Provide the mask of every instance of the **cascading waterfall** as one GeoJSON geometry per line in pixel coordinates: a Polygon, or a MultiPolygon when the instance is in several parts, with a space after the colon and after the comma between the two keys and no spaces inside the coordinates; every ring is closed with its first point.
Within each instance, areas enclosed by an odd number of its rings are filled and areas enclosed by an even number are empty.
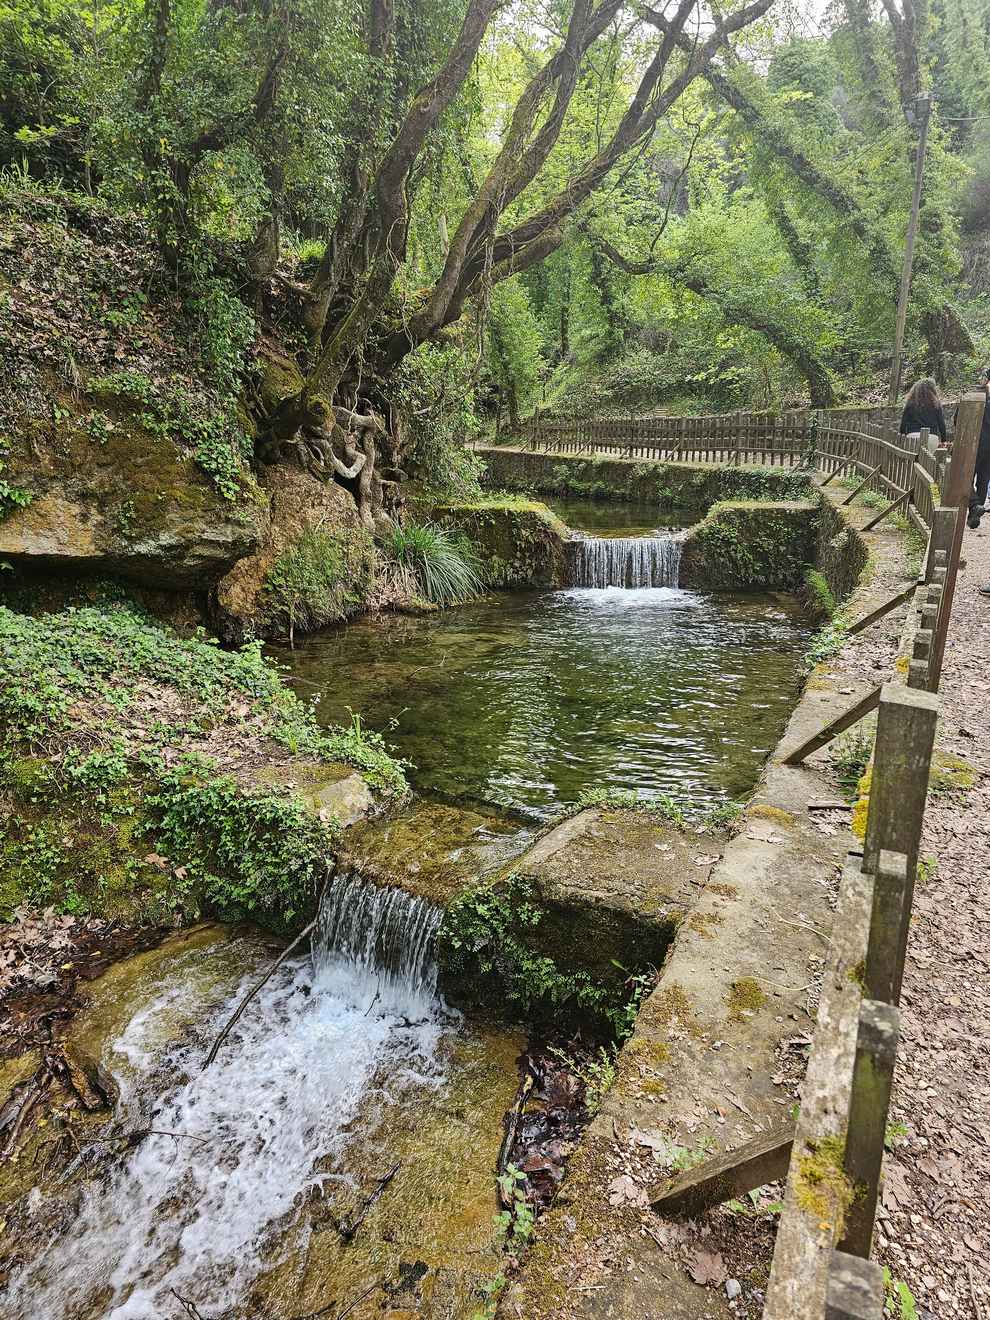
{"type": "Polygon", "coordinates": [[[677,587],[683,539],[669,536],[622,538],[584,537],[568,542],[570,586],[602,589],[610,587],[633,589],[641,588],[677,587]]]}
{"type": "Polygon", "coordinates": [[[102,1060],[121,1088],[111,1133],[145,1132],[134,1149],[101,1168],[101,1160],[114,1146],[98,1137],[75,1162],[84,1171],[92,1158],[96,1174],[77,1183],[69,1218],[58,1187],[35,1190],[31,1213],[54,1230],[37,1255],[12,1275],[0,1314],[20,1320],[156,1320],[175,1313],[175,1293],[192,1299],[202,1315],[231,1312],[265,1272],[305,1244],[309,1230],[298,1211],[324,1184],[348,1180],[347,1154],[352,1124],[371,1121],[382,1104],[422,1105],[424,1095],[444,1084],[447,1065],[439,1043],[455,1024],[437,999],[434,943],[440,910],[400,891],[374,888],[353,874],[334,877],[323,898],[311,957],[287,959],[253,999],[210,1067],[201,1067],[210,1042],[270,959],[270,951],[255,940],[225,941],[177,957],[164,978],[149,976],[145,1003],[108,1044],[102,1060]]]}
{"type": "Polygon", "coordinates": [[[378,1001],[409,1016],[419,1016],[435,1000],[438,971],[434,954],[436,933],[442,916],[440,909],[422,899],[395,888],[378,888],[356,874],[337,876],[324,894],[312,940],[312,953],[315,976],[321,984],[333,985],[342,974],[352,994],[357,990],[367,1003],[378,1001]]]}

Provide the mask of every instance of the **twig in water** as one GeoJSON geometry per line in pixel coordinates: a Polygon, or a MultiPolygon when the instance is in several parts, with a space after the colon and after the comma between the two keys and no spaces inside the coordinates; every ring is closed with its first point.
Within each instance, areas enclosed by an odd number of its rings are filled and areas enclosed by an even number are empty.
{"type": "Polygon", "coordinates": [[[377,1281],[369,1287],[364,1293],[337,1315],[334,1320],[345,1320],[345,1317],[351,1314],[357,1307],[363,1301],[381,1286],[377,1281]]]}
{"type": "Polygon", "coordinates": [[[278,968],[304,939],[310,935],[318,920],[314,918],[297,936],[276,960],[261,979],[256,983],[242,999],[237,1008],[216,1039],[203,1065],[203,1071],[214,1061],[221,1045],[232,1029],[249,1003],[268,981],[278,968]]]}
{"type": "MultiPolygon", "coordinates": [[[[382,1285],[376,1282],[331,1320],[342,1320],[353,1312],[357,1306],[382,1285]]],[[[316,1320],[320,1317],[326,1316],[335,1303],[332,1301],[319,1310],[293,1316],[289,1320],[316,1320]]]]}
{"type": "Polygon", "coordinates": [[[169,1290],[183,1308],[190,1320],[206,1320],[193,1302],[179,1294],[173,1287],[169,1290]]]}
{"type": "Polygon", "coordinates": [[[348,1222],[339,1222],[337,1226],[339,1234],[344,1242],[351,1241],[366,1217],[369,1211],[381,1196],[402,1165],[399,1161],[379,1179],[374,1189],[364,1200],[356,1217],[348,1222]]]}
{"type": "Polygon", "coordinates": [[[172,1131],[147,1128],[130,1133],[125,1135],[128,1140],[135,1142],[149,1135],[161,1135],[170,1137],[177,1140],[185,1139],[200,1144],[209,1144],[208,1139],[189,1134],[185,1134],[172,1131]]]}
{"type": "Polygon", "coordinates": [[[380,998],[380,989],[376,989],[375,995],[364,1015],[366,1017],[370,1016],[372,1010],[380,998]]]}

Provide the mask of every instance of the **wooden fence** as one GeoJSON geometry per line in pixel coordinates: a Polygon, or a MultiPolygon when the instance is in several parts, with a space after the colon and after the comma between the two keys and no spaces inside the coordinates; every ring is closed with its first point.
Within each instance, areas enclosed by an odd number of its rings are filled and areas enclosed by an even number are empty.
{"type": "Polygon", "coordinates": [[[874,448],[858,448],[851,460],[838,449],[830,449],[838,471],[850,460],[890,483],[887,493],[910,491],[924,473],[931,503],[916,502],[918,514],[930,531],[923,579],[852,625],[854,631],[870,625],[914,594],[906,632],[911,644],[907,682],[889,682],[868,692],[782,759],[794,765],[874,708],[878,713],[870,783],[866,832],[862,852],[849,852],[842,878],[815,1032],[796,1123],[679,1177],[655,1206],[666,1214],[687,1206],[694,1212],[788,1172],[763,1320],[883,1320],[883,1271],[870,1257],[880,1187],[885,1136],[900,1027],[898,1007],[907,952],[919,850],[938,711],[937,697],[985,399],[974,393],[960,403],[951,460],[943,471],[937,452],[925,445],[908,467],[904,448],[874,435],[874,448]]]}
{"type": "Polygon", "coordinates": [[[900,506],[922,533],[930,529],[948,449],[938,447],[924,431],[920,441],[909,441],[895,433],[896,414],[888,409],[836,409],[819,411],[799,410],[778,413],[739,412],[691,417],[658,417],[599,420],[581,419],[546,420],[538,417],[522,425],[520,437],[531,451],[561,454],[584,454],[647,460],[818,467],[829,481],[840,476],[860,476],[863,485],[890,497],[890,507],[877,521],[900,506]]]}

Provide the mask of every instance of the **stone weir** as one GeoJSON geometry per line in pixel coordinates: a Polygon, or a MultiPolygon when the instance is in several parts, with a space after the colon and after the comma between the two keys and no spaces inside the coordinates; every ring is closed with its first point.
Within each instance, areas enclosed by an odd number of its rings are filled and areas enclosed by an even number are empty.
{"type": "Polygon", "coordinates": [[[688,917],[697,895],[695,876],[696,838],[642,811],[588,808],[534,838],[534,831],[479,812],[420,800],[387,819],[369,820],[346,831],[337,867],[376,887],[397,887],[429,902],[442,911],[437,941],[440,987],[448,1001],[484,1014],[508,1019],[546,1014],[602,1023],[628,999],[628,974],[660,965],[681,921],[688,917]],[[538,978],[538,991],[526,982],[538,978]]]}

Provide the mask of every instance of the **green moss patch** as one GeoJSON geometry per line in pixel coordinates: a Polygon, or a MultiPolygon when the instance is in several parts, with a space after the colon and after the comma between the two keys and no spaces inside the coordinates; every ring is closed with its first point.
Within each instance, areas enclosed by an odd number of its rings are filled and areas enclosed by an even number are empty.
{"type": "Polygon", "coordinates": [[[933,753],[929,774],[929,786],[931,793],[938,795],[962,795],[970,791],[975,785],[977,776],[974,768],[963,758],[937,750],[933,753]]]}
{"type": "Polygon", "coordinates": [[[762,990],[758,982],[753,977],[742,977],[733,982],[728,995],[729,1021],[739,1022],[754,1014],[768,1002],[768,998],[762,990]]]}
{"type": "Polygon", "coordinates": [[[809,1150],[799,1157],[795,1187],[797,1202],[801,1208],[815,1219],[820,1230],[829,1231],[834,1241],[838,1239],[843,1229],[846,1215],[855,1197],[855,1191],[843,1168],[845,1140],[838,1136],[826,1136],[810,1146],[809,1150]]]}
{"type": "Polygon", "coordinates": [[[682,556],[680,578],[683,585],[705,589],[751,591],[794,590],[799,586],[813,551],[813,524],[810,505],[794,503],[761,503],[748,502],[716,503],[703,521],[691,530],[685,541],[682,556]]]}

